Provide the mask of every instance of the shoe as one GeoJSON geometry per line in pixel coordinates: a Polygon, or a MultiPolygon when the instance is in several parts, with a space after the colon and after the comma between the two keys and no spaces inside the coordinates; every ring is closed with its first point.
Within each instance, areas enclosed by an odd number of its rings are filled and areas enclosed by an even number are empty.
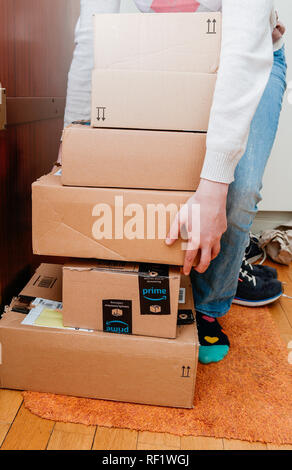
{"type": "Polygon", "coordinates": [[[241,266],[242,270],[247,271],[250,275],[254,275],[256,277],[261,277],[264,279],[277,279],[278,275],[276,269],[271,267],[260,264],[256,265],[251,264],[244,258],[241,266]]]}
{"type": "Polygon", "coordinates": [[[258,237],[251,233],[250,234],[250,241],[248,246],[246,249],[245,254],[245,258],[249,263],[253,263],[255,262],[264,256],[264,251],[259,245],[259,241],[258,237]]]}
{"type": "Polygon", "coordinates": [[[237,290],[233,302],[235,304],[252,307],[262,306],[267,305],[271,303],[280,298],[283,292],[283,288],[282,284],[279,280],[275,279],[266,279],[252,275],[245,270],[241,269],[240,271],[237,290]]]}

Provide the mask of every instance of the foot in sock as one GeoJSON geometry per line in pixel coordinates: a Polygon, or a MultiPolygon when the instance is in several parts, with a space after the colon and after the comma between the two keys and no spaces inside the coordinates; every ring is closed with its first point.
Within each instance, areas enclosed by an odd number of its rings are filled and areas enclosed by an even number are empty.
{"type": "Polygon", "coordinates": [[[222,360],[228,353],[230,344],[227,336],[221,327],[217,319],[199,312],[196,312],[196,320],[198,329],[199,341],[200,345],[199,352],[199,362],[206,364],[213,362],[218,362],[222,360]]]}

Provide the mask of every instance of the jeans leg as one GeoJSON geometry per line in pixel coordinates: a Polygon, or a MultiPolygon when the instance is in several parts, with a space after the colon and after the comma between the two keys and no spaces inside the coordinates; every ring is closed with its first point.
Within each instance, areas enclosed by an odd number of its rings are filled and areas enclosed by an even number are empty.
{"type": "Polygon", "coordinates": [[[238,277],[244,254],[249,238],[249,232],[255,215],[257,211],[257,205],[261,199],[260,191],[262,186],[262,179],[267,162],[270,155],[277,131],[282,102],[286,86],[285,78],[286,72],[286,67],[284,51],[278,59],[276,55],[272,72],[268,83],[251,125],[246,151],[235,170],[235,180],[230,186],[227,201],[227,230],[222,237],[220,254],[210,265],[206,273],[200,274],[193,270],[191,276],[196,310],[214,317],[220,317],[226,314],[229,310],[237,289],[238,277]]]}

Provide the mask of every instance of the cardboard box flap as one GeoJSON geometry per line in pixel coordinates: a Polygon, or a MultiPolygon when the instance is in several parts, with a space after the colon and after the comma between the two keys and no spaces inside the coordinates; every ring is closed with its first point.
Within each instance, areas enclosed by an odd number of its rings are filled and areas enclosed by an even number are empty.
{"type": "Polygon", "coordinates": [[[57,301],[62,301],[62,265],[56,264],[52,264],[42,263],[37,269],[34,275],[26,286],[22,290],[19,295],[26,297],[38,297],[50,300],[57,301]]]}
{"type": "Polygon", "coordinates": [[[85,271],[104,270],[108,270],[121,273],[125,272],[126,274],[133,273],[137,273],[139,269],[139,265],[125,262],[112,262],[104,260],[73,260],[64,264],[64,269],[71,271],[85,271]]]}
{"type": "Polygon", "coordinates": [[[53,186],[60,186],[60,178],[55,174],[56,172],[56,171],[42,176],[37,179],[32,185],[33,186],[39,185],[44,186],[48,185],[53,186]]]}
{"type": "Polygon", "coordinates": [[[153,264],[139,263],[141,264],[135,264],[124,262],[119,262],[103,260],[94,260],[90,261],[84,260],[74,260],[65,263],[63,269],[71,271],[108,271],[120,273],[131,274],[141,276],[150,275],[155,270],[159,271],[152,274],[158,279],[166,277],[173,279],[177,279],[180,278],[180,267],[170,266],[169,265],[167,274],[163,274],[161,270],[165,270],[164,266],[153,264]]]}
{"type": "Polygon", "coordinates": [[[36,300],[44,299],[48,305],[54,305],[62,302],[62,265],[54,264],[49,264],[43,263],[38,267],[30,280],[17,296],[12,299],[10,306],[6,307],[5,311],[12,311],[17,312],[23,315],[27,315],[34,306],[36,300]]]}

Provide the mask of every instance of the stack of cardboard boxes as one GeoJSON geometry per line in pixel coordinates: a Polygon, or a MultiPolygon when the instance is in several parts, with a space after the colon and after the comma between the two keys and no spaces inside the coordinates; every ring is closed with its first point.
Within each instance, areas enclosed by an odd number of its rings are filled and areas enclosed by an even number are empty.
{"type": "Polygon", "coordinates": [[[0,323],[0,338],[3,353],[0,374],[2,387],[24,389],[105,399],[179,407],[192,407],[198,352],[197,330],[192,323],[194,308],[190,279],[179,274],[184,257],[181,239],[171,248],[164,241],[173,217],[197,187],[205,153],[206,134],[220,55],[220,14],[179,14],[150,15],[98,15],[94,16],[95,44],[95,68],[93,73],[91,126],[81,123],[73,124],[64,130],[62,169],[39,179],[33,186],[33,253],[73,258],[64,265],[41,265],[28,285],[12,303],[0,323]]]}

